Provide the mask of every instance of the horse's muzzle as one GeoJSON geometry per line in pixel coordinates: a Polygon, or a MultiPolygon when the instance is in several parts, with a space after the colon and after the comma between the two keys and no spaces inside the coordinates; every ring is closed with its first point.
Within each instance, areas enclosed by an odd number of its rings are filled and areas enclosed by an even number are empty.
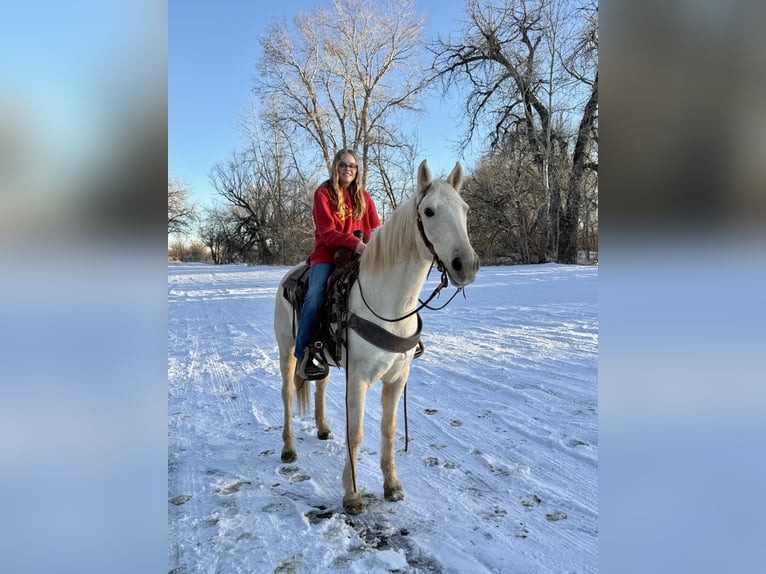
{"type": "Polygon", "coordinates": [[[480,265],[479,260],[475,252],[472,251],[468,254],[456,254],[450,262],[448,271],[448,275],[452,283],[456,287],[464,287],[474,281],[480,265]]]}

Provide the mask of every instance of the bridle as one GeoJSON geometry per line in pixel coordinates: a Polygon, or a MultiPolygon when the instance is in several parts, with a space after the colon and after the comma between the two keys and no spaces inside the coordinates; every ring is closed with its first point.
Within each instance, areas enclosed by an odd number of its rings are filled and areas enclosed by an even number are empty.
{"type": "Polygon", "coordinates": [[[424,190],[416,205],[417,222],[417,226],[421,239],[433,257],[433,262],[437,263],[437,269],[443,274],[447,273],[445,272],[446,267],[438,256],[432,243],[428,238],[425,231],[420,212],[420,206],[430,187],[430,183],[424,190]]]}

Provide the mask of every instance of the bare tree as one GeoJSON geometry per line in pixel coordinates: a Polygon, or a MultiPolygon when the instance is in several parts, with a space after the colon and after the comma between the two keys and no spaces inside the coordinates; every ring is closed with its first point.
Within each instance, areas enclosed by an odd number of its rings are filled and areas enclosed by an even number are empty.
{"type": "Polygon", "coordinates": [[[539,220],[545,207],[537,188],[538,171],[522,145],[513,145],[507,140],[502,152],[490,155],[475,170],[465,183],[465,197],[471,208],[473,216],[469,219],[469,230],[477,253],[486,261],[490,263],[510,257],[514,262],[538,263],[536,247],[539,242],[539,220]]]}
{"type": "Polygon", "coordinates": [[[209,248],[212,260],[214,264],[221,264],[229,262],[233,262],[233,251],[232,247],[234,234],[234,219],[225,211],[220,208],[208,208],[200,224],[198,231],[200,237],[203,244],[209,248]]]}
{"type": "Polygon", "coordinates": [[[582,245],[585,252],[587,261],[591,261],[591,252],[598,252],[598,193],[597,172],[589,169],[584,187],[585,191],[582,212],[582,218],[583,238],[582,245]]]}
{"type": "Polygon", "coordinates": [[[177,179],[169,175],[168,178],[168,236],[172,233],[177,233],[182,234],[189,230],[191,226],[196,219],[196,209],[194,205],[188,204],[189,189],[177,179]]]}
{"type": "Polygon", "coordinates": [[[580,180],[567,179],[567,174],[588,163],[594,123],[590,122],[597,104],[597,89],[584,92],[582,86],[597,86],[594,60],[575,71],[572,62],[587,64],[587,59],[577,57],[576,31],[584,20],[590,25],[596,25],[595,8],[590,11],[574,10],[568,0],[468,0],[468,21],[460,41],[438,40],[434,46],[434,71],[447,87],[457,84],[467,89],[465,108],[468,124],[464,146],[483,129],[488,129],[490,148],[497,151],[508,147],[508,138],[517,143],[520,136],[525,139],[525,146],[538,172],[537,184],[542,203],[537,219],[540,231],[536,257],[542,262],[565,244],[551,223],[562,223],[567,234],[573,233],[568,220],[561,217],[561,188],[567,184],[567,212],[576,215],[580,180]],[[571,156],[569,152],[571,131],[568,127],[580,114],[578,133],[585,137],[571,156]]]}
{"type": "Polygon", "coordinates": [[[302,167],[300,160],[301,154],[294,138],[287,135],[283,126],[266,123],[264,130],[259,123],[257,114],[254,109],[243,121],[243,130],[248,138],[248,145],[245,150],[244,158],[260,192],[260,198],[254,197],[250,200],[263,202],[269,205],[268,231],[273,263],[292,264],[305,257],[313,245],[312,200],[313,186],[310,182],[317,180],[317,174],[302,167]]]}
{"type": "Polygon", "coordinates": [[[393,175],[387,172],[388,163],[385,158],[399,157],[399,161],[412,155],[412,139],[403,137],[395,123],[403,113],[419,111],[418,97],[426,86],[421,59],[422,42],[421,38],[422,22],[415,14],[413,0],[333,0],[329,10],[320,7],[311,12],[298,15],[290,28],[283,22],[275,22],[261,39],[264,54],[258,65],[259,72],[254,91],[268,109],[265,119],[284,133],[302,138],[329,170],[335,151],[342,148],[356,149],[362,164],[361,181],[366,187],[372,170],[377,183],[386,186],[384,199],[394,202],[398,184],[392,183],[393,175]]]}
{"type": "Polygon", "coordinates": [[[383,148],[379,146],[371,147],[368,160],[374,175],[375,187],[380,190],[385,200],[379,202],[382,207],[378,210],[381,217],[384,218],[406,199],[411,191],[416,188],[416,167],[419,162],[419,154],[415,136],[406,140],[412,143],[393,152],[390,148],[383,148]]]}
{"type": "Polygon", "coordinates": [[[211,183],[226,206],[226,210],[216,210],[209,222],[211,227],[206,233],[208,245],[218,237],[225,246],[213,257],[229,261],[235,258],[239,261],[267,264],[277,263],[291,264],[306,256],[312,237],[311,212],[308,178],[298,164],[292,140],[284,138],[281,130],[274,126],[269,130],[261,130],[256,116],[252,114],[243,119],[242,127],[249,141],[242,151],[234,152],[227,161],[216,163],[211,173],[211,183]]]}
{"type": "Polygon", "coordinates": [[[227,162],[219,162],[212,168],[211,181],[217,192],[230,206],[230,220],[234,225],[232,231],[238,239],[239,256],[246,262],[273,263],[272,240],[272,230],[274,211],[274,204],[272,200],[272,190],[260,182],[260,174],[251,170],[246,154],[234,152],[227,162]]]}
{"type": "MultiPolygon", "coordinates": [[[[558,249],[560,262],[575,263],[577,258],[577,238],[580,221],[581,205],[586,192],[587,171],[597,173],[598,169],[597,153],[598,135],[598,72],[592,81],[588,79],[588,74],[596,66],[598,51],[598,27],[597,14],[595,10],[582,10],[585,15],[581,29],[578,33],[575,47],[565,64],[567,71],[575,78],[590,88],[590,94],[583,109],[577,132],[572,159],[572,168],[568,184],[566,209],[561,215],[561,219],[558,249]]],[[[597,194],[597,186],[594,182],[590,189],[597,194]]],[[[587,219],[584,227],[587,233],[587,219]]]]}

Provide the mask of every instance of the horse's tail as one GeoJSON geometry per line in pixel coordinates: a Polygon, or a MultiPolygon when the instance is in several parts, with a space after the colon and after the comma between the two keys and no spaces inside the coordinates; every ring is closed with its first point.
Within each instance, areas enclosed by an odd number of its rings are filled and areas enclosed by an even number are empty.
{"type": "Polygon", "coordinates": [[[307,414],[310,412],[310,394],[311,386],[308,380],[303,379],[296,374],[294,377],[294,383],[297,411],[299,416],[307,414]]]}

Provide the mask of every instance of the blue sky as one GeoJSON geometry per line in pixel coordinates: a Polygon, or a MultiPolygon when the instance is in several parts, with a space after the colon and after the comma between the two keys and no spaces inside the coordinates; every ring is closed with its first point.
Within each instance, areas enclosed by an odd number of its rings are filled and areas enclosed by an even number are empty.
{"type": "MultiPolygon", "coordinates": [[[[239,127],[241,113],[248,107],[256,62],[260,54],[259,38],[273,19],[285,18],[289,22],[294,16],[330,0],[283,0],[279,2],[263,2],[240,0],[213,2],[206,0],[168,0],[168,172],[178,178],[191,189],[190,202],[208,206],[215,196],[208,175],[213,164],[228,158],[242,143],[239,127]]],[[[459,158],[453,144],[462,134],[462,127],[452,106],[436,96],[423,102],[427,113],[418,122],[417,127],[424,158],[435,173],[446,175],[459,158]]],[[[460,29],[459,20],[463,19],[465,0],[416,0],[416,8],[427,18],[423,37],[430,38],[439,33],[445,35],[460,29]]]]}

